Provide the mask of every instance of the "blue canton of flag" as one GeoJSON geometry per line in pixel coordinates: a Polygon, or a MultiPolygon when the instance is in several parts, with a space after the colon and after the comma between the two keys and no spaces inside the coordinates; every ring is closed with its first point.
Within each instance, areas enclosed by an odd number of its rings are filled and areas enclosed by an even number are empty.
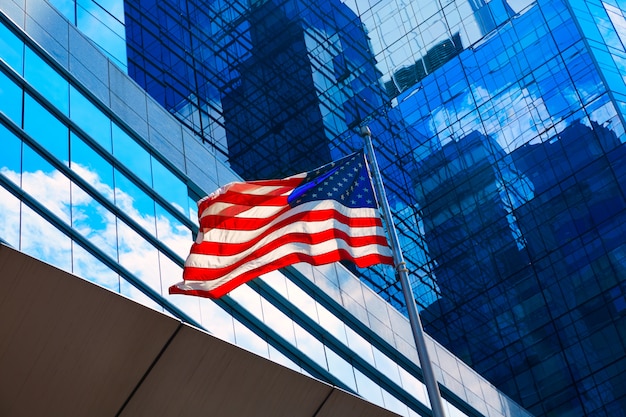
{"type": "Polygon", "coordinates": [[[377,208],[377,205],[374,192],[363,154],[359,152],[323,166],[313,171],[308,172],[301,185],[295,188],[288,198],[289,204],[293,207],[305,203],[317,200],[331,199],[351,208],[377,208]]]}

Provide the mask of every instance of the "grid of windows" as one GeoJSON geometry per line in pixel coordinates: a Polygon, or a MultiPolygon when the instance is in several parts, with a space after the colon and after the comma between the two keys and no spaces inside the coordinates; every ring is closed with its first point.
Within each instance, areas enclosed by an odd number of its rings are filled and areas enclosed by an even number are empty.
{"type": "MultiPolygon", "coordinates": [[[[609,340],[623,349],[624,314],[618,308],[624,281],[619,233],[625,223],[622,160],[624,133],[623,29],[624,13],[616,2],[525,1],[521,0],[408,2],[402,0],[313,2],[304,0],[248,2],[214,2],[205,7],[189,0],[187,13],[168,21],[186,32],[186,37],[169,37],[170,26],[157,23],[170,15],[171,2],[147,5],[131,0],[125,2],[130,75],[183,121],[221,151],[234,169],[246,178],[280,176],[304,170],[362,147],[355,127],[366,122],[373,132],[380,166],[427,331],[522,404],[538,414],[625,415],[626,405],[622,376],[626,358],[599,342],[609,340]],[[214,133],[205,129],[204,122],[221,126],[214,133]]],[[[401,293],[391,271],[382,267],[359,272],[369,285],[401,310],[401,293]]]]}
{"type": "MultiPolygon", "coordinates": [[[[198,197],[188,179],[174,168],[37,47],[16,34],[17,30],[5,20],[0,20],[0,140],[5,151],[0,158],[0,236],[6,243],[34,256],[150,306],[204,327],[216,335],[285,365],[321,378],[402,415],[429,415],[427,396],[417,366],[363,324],[346,324],[343,315],[349,316],[337,302],[320,302],[300,286],[309,281],[294,269],[290,274],[272,273],[218,301],[166,296],[167,288],[181,276],[182,257],[187,253],[194,225],[193,201],[198,197]]],[[[444,405],[449,416],[477,416],[488,412],[486,401],[479,411],[451,391],[445,391],[444,405]]],[[[456,378],[474,376],[466,368],[450,360],[456,378]]],[[[512,412],[503,408],[494,415],[527,415],[521,410],[512,412]]]]}

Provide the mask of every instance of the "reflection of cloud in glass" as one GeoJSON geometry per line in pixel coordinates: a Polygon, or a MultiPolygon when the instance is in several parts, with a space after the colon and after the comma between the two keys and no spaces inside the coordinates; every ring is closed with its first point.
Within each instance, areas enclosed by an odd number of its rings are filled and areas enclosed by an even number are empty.
{"type": "Polygon", "coordinates": [[[20,201],[5,189],[0,186],[0,239],[15,248],[19,248],[20,216],[20,201]]]}
{"type": "Polygon", "coordinates": [[[250,329],[238,321],[234,321],[235,339],[237,346],[241,347],[266,358],[269,357],[268,343],[257,335],[250,329]]]}
{"type": "MultiPolygon", "coordinates": [[[[66,221],[70,220],[70,195],[67,188],[68,180],[60,171],[55,171],[49,174],[39,170],[34,172],[23,172],[21,185],[30,195],[43,202],[48,210],[57,216],[66,221]]],[[[5,167],[1,167],[0,173],[16,184],[20,184],[20,174],[5,167]]]]}
{"type": "Polygon", "coordinates": [[[125,31],[123,23],[117,16],[123,16],[123,0],[115,0],[105,7],[92,2],[80,2],[77,8],[77,25],[80,30],[93,40],[114,60],[119,64],[125,66],[127,62],[125,39],[125,31]],[[118,11],[122,6],[122,12],[118,11]]]}
{"type": "Polygon", "coordinates": [[[450,135],[450,131],[455,131],[455,123],[465,115],[476,109],[476,101],[481,102],[489,101],[491,105],[482,107],[480,117],[471,122],[463,124],[463,129],[458,130],[466,134],[472,131],[478,131],[493,137],[504,150],[510,151],[534,139],[544,130],[547,125],[552,124],[552,119],[542,97],[534,97],[528,89],[512,88],[490,99],[490,92],[482,86],[471,86],[470,92],[466,93],[457,108],[450,106],[444,106],[433,110],[430,125],[433,133],[442,126],[449,126],[438,133],[440,145],[444,145],[455,137],[450,135]]]}
{"type": "Polygon", "coordinates": [[[72,248],[73,268],[72,272],[76,275],[116,292],[120,292],[120,282],[118,274],[101,262],[79,245],[75,243],[72,248]]]}
{"type": "Polygon", "coordinates": [[[20,250],[26,253],[66,271],[72,272],[71,245],[71,240],[58,229],[48,222],[29,207],[23,204],[21,207],[21,216],[20,223],[21,227],[20,242],[20,250]]]}
{"type": "MultiPolygon", "coordinates": [[[[28,193],[39,201],[42,205],[60,218],[71,222],[74,229],[101,250],[148,284],[157,292],[162,293],[160,275],[158,251],[129,226],[124,224],[96,200],[73,183],[71,195],[67,190],[68,178],[58,171],[46,172],[39,170],[34,172],[23,172],[22,181],[29,184],[28,193]]],[[[38,215],[24,208],[20,222],[19,204],[15,204],[15,198],[1,198],[0,205],[5,220],[0,227],[1,236],[15,236],[21,224],[21,238],[20,249],[50,263],[70,271],[72,270],[71,247],[69,238],[38,215]]],[[[146,215],[138,211],[130,195],[121,190],[116,195],[116,200],[126,213],[143,224],[158,224],[159,239],[178,253],[188,250],[191,240],[191,231],[183,226],[174,224],[172,219],[164,215],[157,218],[153,215],[146,215]]],[[[116,286],[106,272],[108,268],[83,251],[75,253],[85,255],[73,260],[78,273],[91,280],[98,282],[99,270],[104,274],[99,283],[110,288],[116,286]]],[[[98,175],[84,167],[74,165],[73,169],[102,194],[110,198],[113,194],[111,187],[101,182],[98,175]]],[[[3,166],[0,173],[13,182],[20,184],[20,174],[3,166]]],[[[127,288],[126,293],[135,296],[135,291],[127,288]]]]}

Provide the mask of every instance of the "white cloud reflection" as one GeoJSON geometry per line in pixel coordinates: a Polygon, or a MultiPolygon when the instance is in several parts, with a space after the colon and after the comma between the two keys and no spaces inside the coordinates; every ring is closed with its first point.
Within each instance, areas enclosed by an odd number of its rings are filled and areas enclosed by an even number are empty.
{"type": "MultiPolygon", "coordinates": [[[[68,178],[57,170],[46,172],[39,170],[20,174],[2,166],[0,174],[19,185],[48,210],[87,239],[95,246],[158,292],[166,295],[166,286],[162,284],[163,279],[173,283],[181,278],[180,266],[176,277],[161,277],[159,251],[91,196],[75,184],[71,184],[68,178]]],[[[9,243],[28,253],[71,272],[78,273],[95,282],[108,288],[119,290],[112,282],[109,269],[85,251],[75,250],[74,256],[80,256],[72,262],[70,239],[44,219],[7,196],[0,200],[4,221],[0,223],[0,233],[4,236],[13,236],[9,243]],[[19,231],[20,240],[15,238],[19,231]]],[[[100,180],[97,174],[84,167],[74,164],[73,169],[100,193],[110,200],[115,195],[116,204],[128,215],[143,227],[157,227],[160,240],[183,258],[192,243],[191,231],[182,224],[174,222],[173,218],[163,215],[144,214],[135,206],[133,197],[122,190],[114,190],[100,180]]],[[[169,274],[175,269],[170,265],[168,269],[169,274]]]]}

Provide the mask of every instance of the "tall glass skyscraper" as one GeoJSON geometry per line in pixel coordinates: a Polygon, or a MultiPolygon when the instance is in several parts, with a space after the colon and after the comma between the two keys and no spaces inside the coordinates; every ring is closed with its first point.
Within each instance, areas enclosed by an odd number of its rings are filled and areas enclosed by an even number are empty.
{"type": "MultiPolygon", "coordinates": [[[[237,176],[252,180],[302,172],[362,147],[357,127],[367,124],[373,131],[378,158],[427,333],[537,416],[626,416],[626,287],[623,268],[625,209],[623,160],[625,83],[626,7],[617,1],[483,0],[430,1],[292,0],[243,1],[55,0],[50,2],[77,28],[91,37],[112,60],[184,126],[185,135],[195,136],[205,152],[234,171],[211,167],[207,176],[190,176],[186,170],[207,165],[190,150],[200,146],[185,136],[182,149],[167,143],[174,128],[169,125],[141,130],[156,153],[138,159],[125,143],[125,125],[111,128],[111,142],[95,153],[113,165],[100,177],[110,196],[98,202],[116,214],[126,194],[136,203],[147,201],[149,215],[122,209],[115,223],[137,232],[154,247],[164,234],[161,213],[173,222],[164,225],[188,235],[193,228],[192,201],[199,193],[237,176]],[[183,173],[174,177],[189,189],[175,199],[158,193],[180,188],[164,186],[157,167],[174,165],[183,173]]],[[[400,311],[404,308],[400,289],[390,268],[358,269],[342,265],[400,311]]],[[[43,48],[67,61],[74,72],[86,71],[102,76],[100,68],[76,64],[51,40],[43,48]]],[[[139,287],[159,274],[134,272],[119,245],[108,254],[134,273],[139,287]]],[[[98,230],[79,213],[66,216],[79,236],[98,230]]],[[[122,106],[118,97],[111,99],[99,83],[85,85],[96,98],[111,100],[111,106],[122,106]]],[[[24,78],[54,104],[56,87],[31,81],[27,72],[24,78]]],[[[38,133],[26,115],[31,98],[25,92],[23,130],[35,139],[38,133]]],[[[61,111],[86,136],[95,125],[81,126],[80,116],[61,111]]],[[[154,261],[184,256],[181,251],[156,250],[154,261]]],[[[125,101],[122,110],[137,119],[145,110],[125,101]]],[[[56,156],[73,173],[71,153],[62,148],[56,156]]],[[[73,165],[85,165],[94,158],[86,154],[73,165]]],[[[70,140],[85,139],[70,126],[70,140]]]]}
{"type": "MultiPolygon", "coordinates": [[[[314,267],[300,264],[267,274],[217,300],[167,295],[167,287],[181,280],[183,262],[197,229],[195,201],[205,194],[241,177],[227,165],[224,149],[207,140],[215,136],[189,129],[173,116],[193,115],[193,101],[168,111],[127,75],[126,49],[118,47],[127,37],[121,3],[59,2],[53,6],[45,0],[0,1],[0,255],[0,281],[7,281],[0,303],[4,312],[15,306],[10,293],[18,290],[9,283],[23,281],[21,264],[6,268],[6,259],[17,259],[7,245],[179,320],[168,320],[172,327],[182,328],[181,321],[204,330],[215,337],[274,361],[266,380],[272,380],[272,369],[284,376],[286,367],[319,380],[317,385],[364,398],[375,415],[430,416],[431,412],[415,347],[407,319],[341,264],[314,267]]],[[[427,342],[448,416],[526,417],[531,415],[431,338],[427,342]]],[[[21,343],[55,339],[61,352],[66,346],[94,366],[85,372],[94,376],[109,365],[97,354],[86,353],[74,337],[66,340],[56,325],[31,339],[21,339],[20,324],[0,316],[0,363],[12,360],[6,346],[19,350],[21,343]]],[[[73,375],[71,366],[61,369],[52,360],[4,369],[0,376],[2,387],[30,379],[38,388],[44,385],[29,374],[45,368],[47,382],[73,375]]],[[[116,352],[106,357],[128,362],[157,363],[135,350],[116,352]]],[[[198,390],[225,383],[220,374],[197,375],[198,390]]],[[[0,413],[23,415],[28,406],[5,409],[6,390],[1,390],[0,413]]],[[[114,404],[115,410],[130,412],[137,387],[128,389],[126,403],[114,404]]],[[[169,343],[151,345],[149,339],[143,343],[162,351],[159,357],[179,354],[169,343]]],[[[220,404],[202,404],[203,396],[196,397],[203,413],[217,414],[220,404]]],[[[31,297],[34,303],[45,298],[64,300],[60,290],[31,297]]],[[[26,304],[21,306],[35,322],[41,309],[26,304]]],[[[275,393],[282,409],[293,402],[275,393]]],[[[118,327],[131,328],[136,318],[130,317],[118,327]]],[[[106,386],[106,379],[101,389],[119,392],[122,386],[106,386]]],[[[19,385],[9,391],[33,396],[19,385]]],[[[247,87],[235,92],[241,98],[252,93],[247,87]]],[[[103,409],[94,410],[90,415],[107,415],[103,409]]],[[[311,415],[298,408],[292,415],[311,415]]],[[[258,381],[245,380],[245,385],[253,387],[258,381]]],[[[229,369],[227,356],[223,362],[225,374],[229,369]]],[[[258,68],[250,68],[250,75],[262,71],[258,68]]],[[[80,309],[69,313],[82,318],[80,309]]],[[[258,410],[263,415],[271,415],[271,410],[258,410]]]]}

